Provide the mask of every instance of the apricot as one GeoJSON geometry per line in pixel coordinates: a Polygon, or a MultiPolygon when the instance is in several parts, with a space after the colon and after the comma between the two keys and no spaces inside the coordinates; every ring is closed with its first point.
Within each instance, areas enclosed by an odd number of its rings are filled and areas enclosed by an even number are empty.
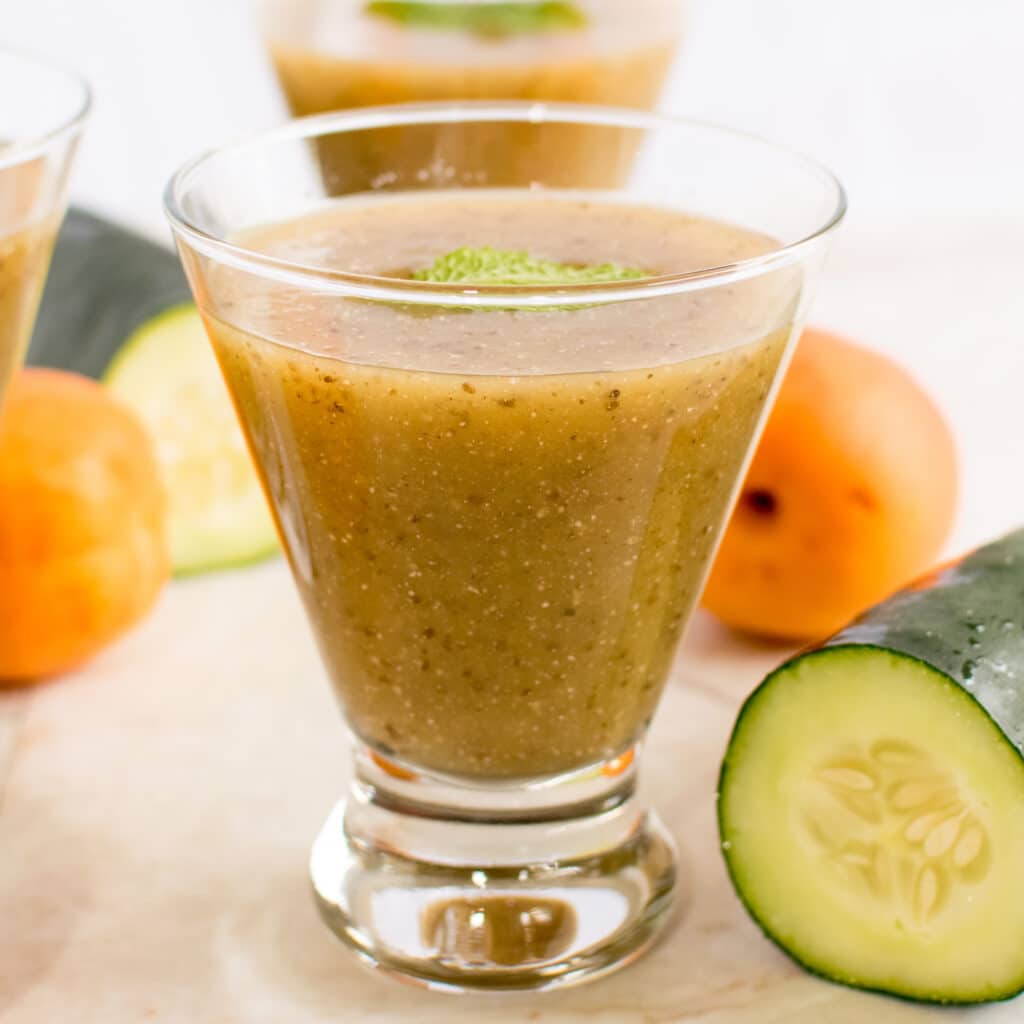
{"type": "Polygon", "coordinates": [[[165,501],[158,464],[150,440],[135,416],[92,380],[73,374],[50,370],[25,370],[13,381],[0,414],[0,681],[24,682],[63,672],[82,663],[142,618],[154,602],[171,570],[164,525],[165,501]]]}
{"type": "Polygon", "coordinates": [[[950,531],[956,507],[958,470],[954,440],[940,411],[913,378],[892,360],[825,331],[809,328],[802,336],[759,445],[714,564],[703,599],[704,605],[732,628],[786,640],[821,639],[934,564],[950,531]]]}

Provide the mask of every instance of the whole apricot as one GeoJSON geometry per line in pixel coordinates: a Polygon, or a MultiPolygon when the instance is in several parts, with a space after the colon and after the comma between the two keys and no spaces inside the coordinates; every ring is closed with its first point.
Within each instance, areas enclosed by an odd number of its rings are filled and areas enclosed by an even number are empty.
{"type": "Polygon", "coordinates": [[[164,527],[165,501],[158,464],[150,440],[136,417],[93,380],[55,370],[25,370],[13,381],[0,412],[0,680],[24,682],[66,671],[88,659],[144,616],[169,576],[169,557],[164,527]]]}
{"type": "Polygon", "coordinates": [[[759,445],[713,567],[703,599],[704,605],[730,626],[753,633],[788,640],[818,639],[826,636],[934,564],[950,531],[956,507],[958,471],[954,439],[940,411],[911,375],[887,357],[822,330],[808,329],[802,336],[759,445]]]}

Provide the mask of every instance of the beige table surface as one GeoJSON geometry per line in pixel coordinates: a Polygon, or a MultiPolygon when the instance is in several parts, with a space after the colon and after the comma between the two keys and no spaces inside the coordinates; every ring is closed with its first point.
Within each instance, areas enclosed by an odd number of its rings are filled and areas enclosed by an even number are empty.
{"type": "MultiPolygon", "coordinates": [[[[746,643],[699,615],[660,710],[645,754],[643,783],[683,848],[689,897],[661,944],[634,966],[594,985],[539,997],[457,997],[425,994],[363,969],[319,923],[309,893],[305,864],[311,839],[346,783],[348,759],[342,728],[284,566],[274,564],[172,585],[153,618],[82,672],[34,690],[0,693],[0,1023],[5,1024],[274,1024],[517,1021],[601,1024],[862,1024],[1024,1022],[1024,1002],[971,1011],[938,1011],[852,992],[812,979],[791,965],[750,924],[731,892],[714,844],[713,793],[718,763],[737,704],[783,652],[746,643]]],[[[893,239],[856,238],[839,247],[815,316],[901,354],[941,398],[965,447],[966,486],[957,543],[974,541],[1024,518],[1024,475],[1018,471],[1022,424],[1019,395],[1024,379],[1024,290],[1019,286],[1024,223],[929,228],[893,239]]]]}
{"type": "MultiPolygon", "coordinates": [[[[742,644],[702,615],[695,624],[683,659],[664,700],[646,753],[644,784],[683,848],[688,892],[665,940],[638,964],[591,986],[543,996],[465,998],[426,994],[363,969],[320,924],[310,898],[305,866],[310,840],[346,781],[347,757],[342,730],[284,567],[278,564],[173,586],[148,624],[81,674],[40,689],[0,696],[3,788],[0,816],[0,1019],[5,1024],[148,1021],[187,1024],[287,1022],[527,1021],[632,1024],[677,1021],[738,1024],[952,1021],[967,1018],[849,992],[804,976],[758,934],[734,899],[716,851],[712,813],[715,771],[737,701],[781,652],[742,644]]],[[[992,1022],[1024,1019],[1022,1004],[977,1016],[992,1022]]]]}

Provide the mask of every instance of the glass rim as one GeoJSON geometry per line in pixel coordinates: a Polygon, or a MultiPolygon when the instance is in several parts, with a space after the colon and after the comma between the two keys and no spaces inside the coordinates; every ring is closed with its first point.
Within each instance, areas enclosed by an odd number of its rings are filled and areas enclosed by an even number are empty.
{"type": "Polygon", "coordinates": [[[93,93],[88,81],[83,74],[73,68],[19,48],[3,45],[0,49],[0,62],[10,59],[32,66],[37,70],[53,74],[62,78],[78,91],[78,100],[70,114],[60,119],[49,129],[11,140],[0,154],[0,170],[16,165],[43,154],[58,142],[79,130],[92,109],[93,93]]]}
{"type": "Polygon", "coordinates": [[[706,121],[616,107],[552,102],[482,100],[415,103],[349,109],[294,119],[283,125],[201,153],[184,164],[169,180],[163,195],[164,211],[176,236],[198,252],[234,268],[272,278],[281,283],[363,299],[429,306],[458,304],[467,307],[540,308],[565,304],[567,296],[593,305],[674,294],[745,280],[798,261],[804,252],[837,228],[847,211],[847,193],[838,178],[818,160],[754,134],[706,121]],[[333,133],[412,125],[490,122],[585,124],[651,130],[689,128],[761,147],[785,156],[809,170],[834,192],[835,202],[830,213],[807,234],[760,255],[717,266],[608,283],[557,285],[484,285],[424,282],[320,267],[267,255],[203,229],[186,214],[183,202],[189,180],[209,162],[226,153],[243,153],[290,140],[309,140],[333,133]]]}

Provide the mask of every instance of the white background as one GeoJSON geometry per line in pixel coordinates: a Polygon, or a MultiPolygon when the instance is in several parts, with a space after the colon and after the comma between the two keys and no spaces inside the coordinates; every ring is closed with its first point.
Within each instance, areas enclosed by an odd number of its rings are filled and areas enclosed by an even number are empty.
{"type": "MultiPolygon", "coordinates": [[[[949,413],[964,453],[964,496],[955,547],[1024,521],[1021,444],[1024,439],[1024,89],[1024,3],[1013,0],[705,0],[695,6],[688,46],[672,77],[664,108],[757,131],[812,153],[834,167],[850,190],[851,211],[812,318],[890,353],[913,369],[949,413]]],[[[159,200],[163,184],[178,164],[200,149],[275,123],[285,114],[261,50],[249,0],[7,0],[0,39],[75,64],[87,74],[96,89],[95,114],[75,173],[73,197],[166,239],[159,200]]]]}

